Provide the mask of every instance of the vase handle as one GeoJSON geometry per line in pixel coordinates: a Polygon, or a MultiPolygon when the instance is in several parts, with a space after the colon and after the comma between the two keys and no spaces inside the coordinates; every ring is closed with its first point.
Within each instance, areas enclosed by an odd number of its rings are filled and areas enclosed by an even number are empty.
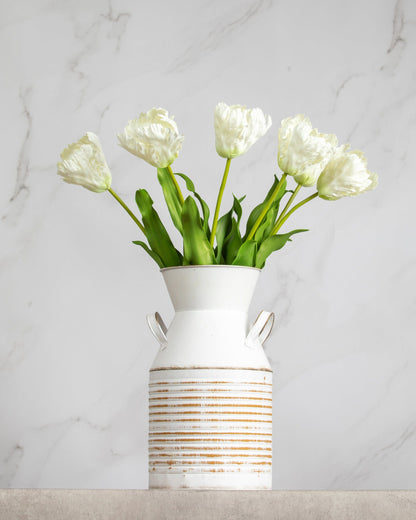
{"type": "Polygon", "coordinates": [[[246,338],[245,345],[250,348],[254,348],[259,342],[262,346],[270,334],[274,324],[275,314],[272,312],[262,310],[259,314],[249,332],[246,338]]]}
{"type": "Polygon", "coordinates": [[[152,333],[156,339],[159,343],[162,350],[164,350],[167,346],[167,339],[166,335],[167,331],[167,328],[162,318],[158,312],[147,315],[147,319],[148,325],[152,333]]]}

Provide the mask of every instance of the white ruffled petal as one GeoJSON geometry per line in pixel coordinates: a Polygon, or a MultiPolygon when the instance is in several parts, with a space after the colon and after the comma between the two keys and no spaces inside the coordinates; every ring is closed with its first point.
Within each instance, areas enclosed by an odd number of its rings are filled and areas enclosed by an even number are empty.
{"type": "Polygon", "coordinates": [[[279,166],[284,173],[294,176],[295,180],[300,184],[307,187],[315,185],[319,176],[329,160],[337,144],[337,139],[335,135],[319,133],[316,129],[313,128],[308,117],[300,113],[299,115],[283,120],[279,132],[279,141],[278,162],[279,166]]]}
{"type": "Polygon", "coordinates": [[[350,196],[355,196],[366,191],[372,190],[377,186],[378,178],[375,173],[368,171],[367,166],[367,161],[362,152],[357,150],[349,151],[349,145],[345,145],[336,149],[334,154],[326,166],[319,178],[317,184],[318,193],[320,197],[326,200],[336,200],[343,197],[350,196]]]}
{"type": "Polygon", "coordinates": [[[229,106],[224,103],[218,103],[214,112],[215,143],[217,152],[221,157],[228,158],[234,158],[247,152],[252,145],[265,134],[272,124],[271,117],[264,114],[261,109],[257,108],[251,109],[241,105],[235,105],[229,106]]]}
{"type": "Polygon", "coordinates": [[[111,186],[112,177],[104,156],[98,136],[91,132],[87,132],[79,141],[71,144],[62,152],[61,157],[62,161],[57,164],[57,173],[62,177],[65,182],[80,185],[94,192],[102,192],[108,190],[111,186]]]}
{"type": "Polygon", "coordinates": [[[173,163],[177,157],[181,148],[184,137],[180,135],[176,123],[172,117],[170,117],[167,111],[161,108],[154,108],[146,113],[141,113],[137,119],[129,121],[123,132],[118,135],[118,139],[121,146],[131,153],[143,159],[153,166],[160,168],[166,167],[173,163]]]}

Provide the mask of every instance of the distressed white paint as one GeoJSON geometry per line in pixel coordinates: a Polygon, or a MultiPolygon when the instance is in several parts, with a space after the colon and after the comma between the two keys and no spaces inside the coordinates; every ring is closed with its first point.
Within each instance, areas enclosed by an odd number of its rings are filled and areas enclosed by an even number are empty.
{"type": "Polygon", "coordinates": [[[272,320],[271,313],[264,312],[258,317],[261,326],[249,323],[248,310],[261,270],[249,267],[231,266],[187,266],[161,270],[176,313],[166,333],[167,343],[162,340],[164,325],[158,326],[158,317],[150,324],[156,338],[161,344],[161,348],[152,365],[151,370],[170,368],[246,368],[272,370],[264,353],[260,336],[263,326],[267,326],[268,319],[272,320]]]}
{"type": "Polygon", "coordinates": [[[150,371],[149,428],[149,484],[151,488],[270,489],[272,473],[272,371],[262,347],[265,338],[261,334],[271,317],[271,313],[263,312],[253,325],[248,322],[248,310],[260,271],[249,267],[225,266],[189,266],[161,270],[176,313],[168,329],[158,317],[148,323],[161,347],[150,371]]]}
{"type": "Polygon", "coordinates": [[[152,371],[150,377],[150,398],[149,402],[150,418],[149,445],[149,484],[151,488],[270,489],[272,482],[272,373],[261,370],[201,369],[167,370],[152,371]]]}

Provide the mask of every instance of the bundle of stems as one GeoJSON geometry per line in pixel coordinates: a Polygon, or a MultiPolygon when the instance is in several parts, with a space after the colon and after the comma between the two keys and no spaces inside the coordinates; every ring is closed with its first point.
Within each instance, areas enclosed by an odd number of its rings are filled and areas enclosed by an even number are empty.
{"type": "Polygon", "coordinates": [[[176,249],[153,205],[153,201],[144,189],[136,191],[136,201],[142,216],[142,223],[125,203],[111,188],[108,190],[127,212],[145,236],[148,244],[140,240],[133,242],[144,248],[158,264],[161,268],[179,265],[200,265],[223,264],[248,266],[263,268],[267,258],[271,253],[283,247],[292,235],[308,230],[298,229],[282,234],[277,233],[291,214],[318,195],[317,192],[293,206],[294,200],[302,186],[299,183],[293,191],[287,189],[287,174],[283,174],[279,179],[276,175],[271,187],[263,201],[252,210],[247,220],[244,234],[240,228],[243,213],[242,204],[244,197],[239,199],[234,196],[232,208],[220,217],[220,209],[230,167],[231,159],[227,159],[224,173],[218,195],[212,225],[209,221],[210,212],[203,198],[197,193],[191,180],[183,174],[175,174],[170,167],[158,169],[158,178],[161,185],[166,203],[173,222],[183,238],[183,253],[176,249]],[[178,177],[185,181],[189,194],[185,198],[178,182],[178,177]],[[288,199],[283,209],[279,211],[282,200],[286,195],[288,199]]]}

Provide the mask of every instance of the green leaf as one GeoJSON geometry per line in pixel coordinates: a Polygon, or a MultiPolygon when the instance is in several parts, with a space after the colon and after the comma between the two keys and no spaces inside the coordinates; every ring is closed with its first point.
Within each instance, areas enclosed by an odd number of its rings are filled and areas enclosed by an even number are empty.
{"type": "Polygon", "coordinates": [[[232,209],[235,213],[237,217],[237,226],[239,226],[241,220],[242,214],[242,210],[241,203],[245,198],[246,197],[245,195],[239,199],[233,194],[233,205],[232,209]]]}
{"type": "Polygon", "coordinates": [[[228,265],[232,264],[242,244],[242,241],[238,225],[238,223],[234,217],[232,220],[232,228],[230,233],[225,242],[224,247],[225,251],[224,252],[224,256],[226,264],[228,265]]]}
{"type": "Polygon", "coordinates": [[[200,215],[196,203],[192,197],[188,196],[184,203],[182,213],[183,238],[184,244],[184,262],[194,265],[210,265],[215,263],[215,257],[213,249],[203,228],[200,215]]]}
{"type": "Polygon", "coordinates": [[[158,255],[163,263],[166,267],[182,265],[182,256],[175,248],[163,224],[160,219],[158,214],[153,207],[153,201],[148,193],[145,189],[141,189],[136,192],[136,202],[141,213],[147,239],[151,249],[158,255]]]}
{"type": "MultiPolygon", "coordinates": [[[[272,228],[278,211],[281,198],[283,197],[286,191],[286,180],[282,185],[275,199],[273,204],[266,215],[266,216],[259,228],[256,232],[256,236],[261,236],[261,239],[265,238],[270,232],[272,228]],[[273,222],[270,227],[271,218],[268,219],[269,225],[264,227],[263,224],[267,218],[267,215],[271,212],[274,217],[273,222]],[[262,227],[262,231],[259,232],[260,227],[262,227]]],[[[274,175],[274,181],[263,202],[254,208],[251,213],[247,221],[246,232],[243,240],[247,240],[246,239],[255,223],[259,217],[265,206],[266,206],[279,182],[278,176],[274,175]]]]}
{"type": "Polygon", "coordinates": [[[193,182],[189,177],[182,173],[174,173],[174,175],[179,176],[185,181],[187,189],[193,193],[195,192],[195,187],[193,182]]]}
{"type": "Polygon", "coordinates": [[[191,179],[184,174],[180,173],[173,174],[179,176],[185,180],[186,186],[189,191],[197,198],[201,206],[203,214],[203,228],[209,240],[210,234],[209,221],[210,211],[208,206],[206,202],[202,198],[195,190],[195,186],[191,179]]]}
{"type": "Polygon", "coordinates": [[[263,231],[263,234],[260,241],[262,241],[269,237],[276,222],[279,211],[280,203],[283,197],[287,193],[292,193],[294,190],[287,190],[282,194],[279,193],[271,207],[268,212],[265,219],[260,227],[263,231]]]}
{"type": "Polygon", "coordinates": [[[231,265],[239,265],[253,267],[255,266],[256,259],[257,247],[258,247],[256,242],[252,240],[248,240],[243,243],[239,249],[235,259],[231,265]]]}
{"type": "Polygon", "coordinates": [[[222,256],[222,252],[226,236],[228,236],[231,230],[232,222],[232,209],[220,218],[217,223],[216,238],[216,242],[217,246],[216,251],[216,263],[220,264],[223,260],[222,256]]]}
{"type": "Polygon", "coordinates": [[[216,239],[217,248],[216,249],[216,263],[218,264],[223,263],[230,264],[231,260],[230,259],[235,257],[235,243],[238,241],[238,248],[241,244],[241,235],[239,231],[239,225],[242,215],[242,211],[241,202],[245,199],[245,195],[239,199],[233,194],[233,205],[229,212],[228,212],[219,219],[217,224],[216,239]],[[232,239],[234,243],[231,247],[231,252],[226,255],[226,244],[232,239]],[[233,225],[233,211],[237,217],[236,224],[233,225]]]}
{"type": "Polygon", "coordinates": [[[140,241],[133,241],[134,244],[139,245],[148,253],[159,266],[161,268],[162,268],[166,267],[162,261],[158,254],[151,250],[144,242],[140,241]]]}
{"type": "Polygon", "coordinates": [[[206,233],[208,240],[210,237],[211,233],[209,225],[209,220],[210,212],[209,208],[207,204],[197,192],[194,192],[194,195],[198,200],[201,206],[203,213],[203,226],[204,232],[206,233]]]}
{"type": "Polygon", "coordinates": [[[272,205],[269,210],[266,214],[262,223],[258,228],[254,236],[254,240],[261,244],[261,242],[269,236],[275,222],[277,214],[279,210],[280,200],[276,200],[272,205]]]}
{"type": "Polygon", "coordinates": [[[264,267],[266,259],[271,253],[280,249],[288,242],[286,241],[291,241],[290,237],[297,233],[308,231],[307,229],[298,229],[285,234],[275,235],[268,238],[261,244],[257,253],[256,262],[255,266],[261,269],[264,267]]]}
{"type": "Polygon", "coordinates": [[[168,168],[157,168],[157,175],[160,185],[161,185],[166,203],[173,222],[175,226],[179,231],[182,235],[182,223],[181,221],[182,205],[178,195],[176,187],[173,181],[169,172],[168,168]]]}

